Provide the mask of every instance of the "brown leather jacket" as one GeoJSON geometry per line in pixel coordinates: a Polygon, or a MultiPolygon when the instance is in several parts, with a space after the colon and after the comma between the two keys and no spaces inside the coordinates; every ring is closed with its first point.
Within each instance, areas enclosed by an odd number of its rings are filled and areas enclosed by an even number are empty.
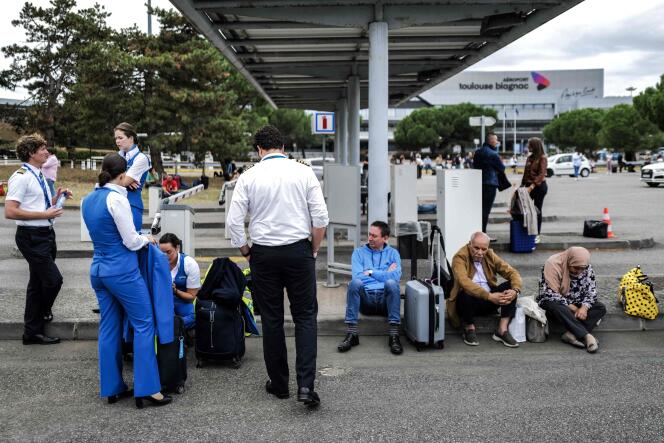
{"type": "Polygon", "coordinates": [[[528,186],[532,184],[539,185],[546,180],[546,176],[548,164],[548,160],[546,156],[542,155],[537,161],[532,161],[531,157],[528,157],[524,168],[524,172],[521,184],[523,186],[528,186]]]}
{"type": "MultiPolygon", "coordinates": [[[[469,243],[458,251],[453,258],[452,263],[452,268],[454,276],[454,285],[449,299],[446,304],[448,317],[453,327],[460,327],[460,320],[456,311],[456,299],[460,290],[462,290],[472,296],[487,300],[490,293],[472,281],[476,271],[473,261],[469,243]]],[[[498,274],[510,282],[512,288],[520,293],[522,286],[522,280],[518,272],[496,254],[492,249],[488,249],[482,260],[482,266],[489,286],[494,287],[498,285],[497,278],[498,274]]]]}

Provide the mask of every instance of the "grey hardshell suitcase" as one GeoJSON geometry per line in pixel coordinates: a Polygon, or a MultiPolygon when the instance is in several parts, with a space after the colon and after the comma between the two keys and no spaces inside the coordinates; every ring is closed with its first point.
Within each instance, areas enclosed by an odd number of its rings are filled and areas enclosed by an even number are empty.
{"type": "Polygon", "coordinates": [[[445,329],[445,294],[443,288],[433,282],[440,282],[440,274],[441,258],[446,258],[440,239],[440,230],[436,228],[432,230],[430,257],[432,280],[410,280],[406,285],[404,308],[404,331],[408,339],[413,342],[418,351],[427,346],[435,346],[439,349],[444,349],[445,329]],[[434,270],[437,275],[434,277],[434,270]]]}
{"type": "Polygon", "coordinates": [[[412,341],[418,351],[427,346],[435,346],[439,349],[443,349],[445,336],[445,302],[443,289],[439,286],[420,280],[412,280],[406,283],[404,310],[404,331],[408,339],[412,341]]]}

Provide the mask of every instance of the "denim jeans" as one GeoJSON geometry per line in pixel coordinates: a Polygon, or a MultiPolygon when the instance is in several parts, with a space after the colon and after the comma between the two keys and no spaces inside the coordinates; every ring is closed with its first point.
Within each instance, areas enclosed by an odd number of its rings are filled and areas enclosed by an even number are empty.
{"type": "Polygon", "coordinates": [[[574,172],[574,176],[575,178],[579,176],[580,166],[573,166],[574,172]]]}
{"type": "Polygon", "coordinates": [[[387,316],[390,324],[400,324],[401,320],[400,311],[401,306],[400,289],[398,282],[391,280],[386,281],[383,290],[377,290],[367,291],[364,287],[363,282],[359,279],[354,279],[349,283],[347,293],[347,303],[345,321],[346,324],[358,324],[359,311],[366,315],[378,315],[387,316]]]}

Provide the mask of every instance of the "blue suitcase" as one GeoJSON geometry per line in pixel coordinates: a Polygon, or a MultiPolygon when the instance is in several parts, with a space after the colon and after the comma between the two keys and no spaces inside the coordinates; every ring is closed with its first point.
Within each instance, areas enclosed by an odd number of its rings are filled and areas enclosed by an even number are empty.
{"type": "Polygon", "coordinates": [[[510,223],[510,251],[516,253],[530,253],[534,251],[536,247],[535,239],[537,235],[528,235],[527,230],[522,224],[522,222],[513,219],[510,223]]]}

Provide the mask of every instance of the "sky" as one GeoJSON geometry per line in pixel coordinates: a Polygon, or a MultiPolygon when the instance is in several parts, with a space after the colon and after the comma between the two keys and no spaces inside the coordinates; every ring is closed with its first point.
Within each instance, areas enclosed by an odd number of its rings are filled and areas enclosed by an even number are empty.
{"type": "MultiPolygon", "coordinates": [[[[629,95],[625,88],[636,87],[635,95],[649,86],[654,86],[664,72],[664,0],[585,0],[580,4],[483,60],[469,69],[486,71],[499,70],[520,70],[529,71],[563,69],[586,69],[603,68],[605,72],[605,86],[604,91],[606,96],[629,95]]],[[[136,23],[140,29],[147,30],[147,19],[145,9],[146,0],[96,0],[112,14],[108,20],[109,25],[118,28],[128,27],[136,23]]],[[[3,0],[3,13],[0,19],[0,47],[25,40],[22,30],[12,27],[11,20],[17,18],[24,1],[20,0],[3,0]]],[[[25,90],[12,91],[0,89],[0,98],[28,98],[25,90]]],[[[171,8],[169,0],[152,0],[153,7],[171,8]]],[[[89,0],[78,0],[78,7],[88,7],[96,2],[89,0]]],[[[32,0],[33,5],[48,6],[48,0],[32,0]]],[[[0,59],[0,68],[6,69],[11,62],[6,59],[0,59]]],[[[158,32],[158,23],[154,20],[153,31],[158,32]]]]}

